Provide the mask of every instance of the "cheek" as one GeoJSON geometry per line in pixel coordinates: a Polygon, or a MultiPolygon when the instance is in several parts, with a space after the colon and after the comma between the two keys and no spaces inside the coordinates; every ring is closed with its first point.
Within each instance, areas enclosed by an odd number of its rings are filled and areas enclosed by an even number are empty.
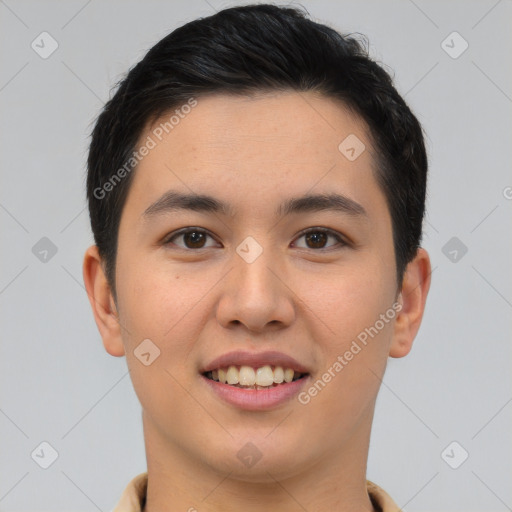
{"type": "Polygon", "coordinates": [[[300,296],[304,298],[304,302],[317,316],[324,328],[317,341],[336,351],[343,349],[346,344],[357,337],[364,329],[374,325],[379,316],[384,313],[392,306],[394,295],[393,279],[394,275],[384,272],[379,261],[375,260],[372,264],[363,264],[349,268],[334,269],[323,276],[316,275],[314,279],[310,278],[305,280],[300,296]]]}
{"type": "Polygon", "coordinates": [[[360,416],[371,403],[377,393],[388,355],[396,313],[392,306],[394,302],[394,274],[383,272],[380,261],[376,258],[374,264],[366,264],[357,269],[353,266],[350,271],[341,271],[337,274],[331,273],[329,278],[315,281],[320,285],[315,287],[304,285],[302,292],[307,307],[319,318],[314,323],[315,327],[312,336],[321,353],[318,371],[313,384],[316,389],[311,391],[319,408],[325,407],[334,416],[343,416],[346,411],[351,411],[351,417],[360,416]]]}
{"type": "Polygon", "coordinates": [[[155,339],[162,343],[167,339],[174,339],[173,333],[183,331],[189,317],[198,309],[194,307],[199,303],[204,290],[197,282],[193,282],[181,273],[174,269],[150,265],[146,261],[119,261],[118,274],[118,291],[120,314],[130,332],[137,335],[155,339]]]}
{"type": "Polygon", "coordinates": [[[186,371],[187,367],[186,363],[202,323],[196,316],[200,309],[193,306],[199,302],[202,295],[198,289],[174,272],[160,273],[156,268],[133,261],[129,266],[127,261],[119,265],[119,284],[118,291],[120,315],[120,320],[124,328],[122,336],[126,351],[126,358],[135,391],[143,407],[153,419],[160,418],[164,425],[172,423],[172,411],[177,408],[181,411],[186,411],[191,404],[183,390],[190,378],[186,371]]]}

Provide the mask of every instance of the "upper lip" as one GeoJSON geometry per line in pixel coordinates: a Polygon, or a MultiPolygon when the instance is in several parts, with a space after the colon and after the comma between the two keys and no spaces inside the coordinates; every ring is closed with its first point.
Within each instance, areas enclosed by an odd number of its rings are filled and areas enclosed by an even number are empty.
{"type": "Polygon", "coordinates": [[[280,366],[285,369],[290,368],[297,372],[304,373],[310,373],[307,368],[292,357],[283,353],[275,351],[269,351],[254,353],[243,351],[233,351],[224,354],[216,358],[207,364],[200,372],[203,373],[221,368],[226,368],[230,366],[249,366],[257,368],[267,365],[274,366],[280,366]]]}

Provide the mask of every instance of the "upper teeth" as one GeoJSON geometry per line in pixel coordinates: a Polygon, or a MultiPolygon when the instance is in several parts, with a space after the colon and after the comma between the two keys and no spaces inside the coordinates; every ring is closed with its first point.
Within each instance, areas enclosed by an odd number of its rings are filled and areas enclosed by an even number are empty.
{"type": "Polygon", "coordinates": [[[248,386],[253,386],[255,385],[268,387],[273,385],[273,383],[279,384],[284,382],[288,383],[302,375],[290,368],[283,369],[281,366],[277,366],[273,369],[269,364],[255,369],[249,366],[243,365],[239,367],[233,365],[226,368],[221,368],[211,371],[211,378],[220,382],[233,385],[248,386]]]}

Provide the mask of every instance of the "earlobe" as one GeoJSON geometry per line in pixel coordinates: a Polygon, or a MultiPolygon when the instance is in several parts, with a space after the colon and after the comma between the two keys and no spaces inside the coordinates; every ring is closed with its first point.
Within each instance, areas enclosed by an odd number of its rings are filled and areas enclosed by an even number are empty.
{"type": "Polygon", "coordinates": [[[390,349],[389,356],[397,358],[403,357],[410,352],[415,337],[419,329],[424,312],[427,295],[430,287],[431,277],[431,268],[429,255],[425,249],[419,248],[415,257],[408,265],[404,275],[401,292],[398,300],[402,305],[401,309],[396,318],[392,343],[390,349]]]}
{"type": "Polygon", "coordinates": [[[107,352],[112,355],[118,357],[125,355],[124,346],[122,342],[121,333],[117,310],[108,281],[103,270],[102,260],[98,251],[98,247],[94,245],[88,248],[84,256],[83,269],[83,277],[85,286],[97,326],[103,341],[104,346],[107,352]]]}

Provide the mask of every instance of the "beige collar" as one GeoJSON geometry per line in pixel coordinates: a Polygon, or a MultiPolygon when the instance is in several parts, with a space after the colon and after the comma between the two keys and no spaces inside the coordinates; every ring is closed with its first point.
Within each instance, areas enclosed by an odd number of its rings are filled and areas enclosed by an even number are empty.
{"type": "MultiPolygon", "coordinates": [[[[145,501],[146,496],[148,473],[144,472],[133,478],[123,492],[117,506],[110,512],[142,512],[143,505],[145,501]]],[[[371,481],[367,480],[367,491],[374,507],[380,512],[400,512],[399,508],[389,495],[382,489],[371,481]]]]}

